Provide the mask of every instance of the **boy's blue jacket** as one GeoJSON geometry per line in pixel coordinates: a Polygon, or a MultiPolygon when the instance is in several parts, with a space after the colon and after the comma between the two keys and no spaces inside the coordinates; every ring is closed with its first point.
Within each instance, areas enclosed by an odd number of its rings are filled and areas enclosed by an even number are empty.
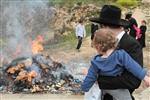
{"type": "Polygon", "coordinates": [[[91,65],[88,71],[88,73],[86,77],[81,86],[81,88],[84,92],[88,92],[89,90],[96,81],[98,76],[98,75],[109,76],[114,76],[114,77],[122,74],[123,71],[126,70],[130,72],[134,75],[141,80],[143,80],[145,76],[147,73],[146,69],[143,68],[135,61],[123,50],[116,50],[107,58],[101,58],[101,56],[100,55],[96,55],[92,61],[91,60],[91,65]]]}

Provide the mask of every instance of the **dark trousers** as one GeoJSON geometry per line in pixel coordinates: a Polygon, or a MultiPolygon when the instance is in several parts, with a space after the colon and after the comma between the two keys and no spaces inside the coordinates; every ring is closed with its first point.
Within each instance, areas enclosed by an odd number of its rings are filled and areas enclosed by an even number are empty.
{"type": "Polygon", "coordinates": [[[76,49],[80,49],[80,48],[82,44],[82,37],[78,36],[78,43],[76,49]]]}

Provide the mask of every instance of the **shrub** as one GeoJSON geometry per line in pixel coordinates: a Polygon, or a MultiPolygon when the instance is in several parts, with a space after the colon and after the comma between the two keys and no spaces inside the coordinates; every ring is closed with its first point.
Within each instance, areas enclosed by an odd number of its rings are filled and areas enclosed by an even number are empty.
{"type": "Polygon", "coordinates": [[[123,6],[136,6],[138,3],[138,1],[136,0],[117,0],[117,3],[123,6]]]}

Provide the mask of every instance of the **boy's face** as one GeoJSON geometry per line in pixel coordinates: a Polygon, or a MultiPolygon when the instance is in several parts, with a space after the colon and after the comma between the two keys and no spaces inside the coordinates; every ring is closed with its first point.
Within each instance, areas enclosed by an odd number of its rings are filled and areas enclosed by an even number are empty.
{"type": "Polygon", "coordinates": [[[143,22],[141,22],[142,25],[147,25],[143,22]]]}

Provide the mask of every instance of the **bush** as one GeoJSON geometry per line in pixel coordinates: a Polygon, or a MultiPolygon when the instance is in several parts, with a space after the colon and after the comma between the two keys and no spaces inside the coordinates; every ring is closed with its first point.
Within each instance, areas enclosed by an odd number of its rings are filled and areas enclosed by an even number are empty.
{"type": "Polygon", "coordinates": [[[49,0],[49,4],[52,5],[57,5],[61,6],[72,7],[76,4],[80,4],[78,5],[83,4],[93,4],[100,5],[104,3],[104,2],[108,2],[106,3],[110,2],[114,2],[117,0],[49,0]]]}
{"type": "Polygon", "coordinates": [[[117,3],[123,6],[136,6],[138,3],[138,1],[136,0],[117,0],[117,3]]]}

